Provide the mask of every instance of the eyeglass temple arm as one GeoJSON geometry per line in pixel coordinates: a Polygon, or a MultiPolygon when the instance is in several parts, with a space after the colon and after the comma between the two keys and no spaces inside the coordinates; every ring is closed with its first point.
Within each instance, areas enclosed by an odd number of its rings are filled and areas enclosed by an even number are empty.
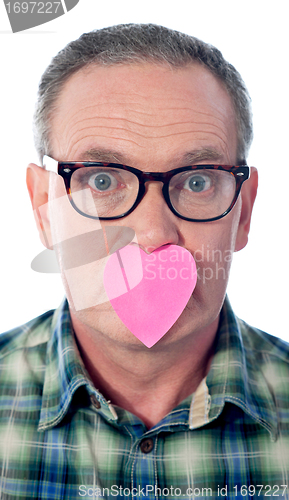
{"type": "Polygon", "coordinates": [[[43,168],[44,168],[49,171],[51,171],[57,174],[58,172],[58,161],[54,160],[54,159],[46,155],[44,155],[42,161],[43,168]]]}

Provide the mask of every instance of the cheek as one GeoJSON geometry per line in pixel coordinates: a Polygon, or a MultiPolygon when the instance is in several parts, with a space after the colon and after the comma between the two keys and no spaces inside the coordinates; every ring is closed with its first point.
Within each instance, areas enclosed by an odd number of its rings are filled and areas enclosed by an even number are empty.
{"type": "Polygon", "coordinates": [[[61,177],[52,173],[50,176],[49,189],[49,205],[48,209],[51,226],[52,244],[57,245],[64,241],[74,238],[79,235],[81,235],[101,228],[99,221],[84,217],[77,212],[70,203],[68,196],[66,192],[63,180],[61,177]]]}
{"type": "Polygon", "coordinates": [[[214,243],[203,243],[199,249],[193,253],[196,262],[198,275],[198,285],[199,289],[204,288],[204,286],[207,291],[208,285],[211,289],[216,288],[226,288],[229,276],[229,274],[232,258],[232,250],[228,247],[214,243]]]}
{"type": "Polygon", "coordinates": [[[197,224],[193,224],[190,229],[182,232],[184,239],[184,245],[192,254],[196,262],[198,273],[198,280],[196,289],[196,293],[204,287],[219,288],[225,289],[227,285],[232,260],[234,251],[239,219],[240,217],[241,204],[237,203],[233,210],[224,218],[211,223],[197,224]]]}
{"type": "Polygon", "coordinates": [[[74,310],[78,310],[94,306],[108,300],[103,287],[103,270],[108,256],[99,255],[99,249],[103,247],[103,232],[99,221],[84,217],[77,212],[72,206],[66,193],[63,181],[59,176],[52,175],[50,180],[49,191],[49,205],[48,209],[51,229],[51,242],[56,252],[64,286],[71,305],[74,310]]]}

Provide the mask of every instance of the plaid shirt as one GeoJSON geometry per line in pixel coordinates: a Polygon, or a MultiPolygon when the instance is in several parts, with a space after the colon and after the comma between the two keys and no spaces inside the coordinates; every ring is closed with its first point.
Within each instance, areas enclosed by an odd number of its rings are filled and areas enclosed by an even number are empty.
{"type": "Polygon", "coordinates": [[[68,307],[66,302],[55,312],[49,312],[21,327],[0,336],[0,499],[38,499],[121,498],[157,499],[194,498],[263,498],[272,497],[289,498],[289,347],[285,342],[250,327],[236,318],[226,300],[222,311],[214,358],[208,375],[194,394],[183,401],[149,431],[139,418],[105,400],[92,384],[78,354],[71,327],[68,307]]]}

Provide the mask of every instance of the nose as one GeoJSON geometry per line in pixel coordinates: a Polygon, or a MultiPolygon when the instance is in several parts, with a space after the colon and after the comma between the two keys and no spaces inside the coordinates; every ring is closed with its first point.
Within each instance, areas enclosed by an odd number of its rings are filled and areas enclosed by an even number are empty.
{"type": "Polygon", "coordinates": [[[164,245],[173,244],[178,245],[180,239],[178,227],[180,223],[180,219],[173,214],[166,203],[162,191],[162,182],[146,182],[146,191],[142,200],[135,210],[122,221],[134,230],[136,234],[138,245],[148,254],[164,245]]]}

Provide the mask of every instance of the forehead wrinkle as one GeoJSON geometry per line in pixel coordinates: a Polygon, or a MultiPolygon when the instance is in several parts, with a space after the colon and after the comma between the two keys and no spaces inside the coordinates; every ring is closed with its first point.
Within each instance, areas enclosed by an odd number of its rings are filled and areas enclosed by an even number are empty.
{"type": "MultiPolygon", "coordinates": [[[[216,150],[212,148],[208,147],[203,147],[205,148],[190,151],[181,156],[177,156],[171,159],[172,163],[177,163],[181,165],[189,165],[201,162],[205,162],[221,163],[224,159],[223,154],[216,150]]],[[[115,163],[115,162],[124,164],[131,163],[127,156],[118,151],[105,148],[91,148],[80,155],[83,161],[98,161],[106,163],[115,163]]]]}
{"type": "MultiPolygon", "coordinates": [[[[71,142],[77,134],[90,128],[89,123],[92,121],[101,121],[104,123],[96,124],[94,122],[91,128],[103,129],[108,128],[116,130],[122,130],[127,133],[131,133],[136,136],[150,139],[155,137],[164,138],[184,133],[195,132],[194,128],[199,125],[208,126],[213,129],[217,129],[216,135],[224,142],[222,135],[225,135],[223,114],[218,110],[219,116],[215,116],[216,123],[208,122],[200,117],[211,117],[210,113],[199,110],[195,110],[187,107],[181,109],[186,112],[196,111],[198,118],[194,117],[174,122],[170,121],[170,116],[166,117],[166,123],[157,123],[159,114],[142,112],[129,109],[130,113],[138,116],[143,115],[143,116],[152,117],[152,123],[142,123],[124,116],[95,116],[94,109],[102,106],[90,105],[77,110],[69,116],[69,110],[62,120],[61,119],[64,134],[68,137],[68,141],[71,142]],[[168,134],[157,135],[143,134],[141,130],[146,130],[154,129],[155,131],[171,127],[184,127],[192,125],[193,130],[187,130],[179,132],[175,132],[168,134]],[[78,119],[76,117],[84,111],[89,111],[90,116],[78,119]],[[124,127],[117,126],[111,127],[109,122],[118,122],[124,124],[124,127]],[[80,127],[81,123],[86,123],[86,126],[80,127]],[[222,125],[218,127],[218,121],[222,125]],[[76,129],[74,134],[72,129],[76,129]]],[[[164,108],[165,113],[169,110],[173,112],[181,110],[177,107],[164,108]]],[[[163,113],[160,118],[161,122],[164,118],[163,113]]],[[[196,132],[203,133],[204,131],[200,129],[196,132]]],[[[131,139],[131,143],[138,143],[131,139]]],[[[58,117],[62,111],[59,109],[58,117]]],[[[127,112],[127,108],[123,111],[127,112]]],[[[210,133],[214,133],[212,129],[210,133]]]]}
{"type": "MultiPolygon", "coordinates": [[[[65,158],[65,161],[84,161],[83,154],[81,151],[77,153],[77,157],[71,157],[71,151],[78,150],[78,144],[83,141],[87,139],[87,140],[91,139],[95,143],[97,139],[107,139],[109,136],[102,134],[98,134],[97,137],[93,134],[88,134],[84,136],[82,136],[79,140],[75,141],[71,147],[69,141],[66,148],[65,147],[66,154],[63,149],[62,154],[67,155],[68,153],[69,158],[65,158]]],[[[121,140],[122,142],[126,142],[130,144],[136,145],[142,149],[146,149],[146,145],[142,145],[131,139],[120,137],[114,136],[112,140],[121,140]]],[[[121,163],[125,163],[125,156],[120,153],[116,155],[119,159],[121,163]]],[[[94,159],[90,161],[101,161],[105,162],[105,160],[98,160],[94,159]]]]}
{"type": "MultiPolygon", "coordinates": [[[[127,164],[131,161],[127,155],[119,151],[115,151],[104,147],[93,147],[86,151],[91,151],[90,158],[85,158],[82,153],[77,153],[77,157],[70,157],[71,161],[82,160],[92,161],[115,162],[127,164]]],[[[224,162],[224,154],[220,151],[210,148],[205,147],[179,157],[180,159],[180,163],[189,165],[198,162],[204,161],[216,163],[227,163],[227,161],[224,162]]],[[[75,149],[78,150],[78,144],[83,141],[91,138],[94,143],[96,140],[104,138],[104,139],[108,139],[108,134],[100,133],[96,134],[93,133],[82,135],[79,140],[76,140],[71,136],[66,149],[67,154],[75,149]]],[[[132,137],[126,138],[117,134],[110,138],[113,140],[120,140],[121,142],[136,145],[142,149],[147,149],[147,145],[132,139],[132,137]]],[[[191,131],[185,131],[155,137],[153,136],[144,136],[141,134],[133,134],[139,136],[139,137],[151,140],[165,139],[168,137],[191,134],[191,131]]],[[[224,151],[228,153],[226,141],[217,134],[211,131],[211,135],[217,136],[220,140],[224,147],[224,151]]],[[[120,130],[120,128],[115,128],[115,130],[120,130]]],[[[203,133],[200,129],[198,132],[203,133]]],[[[68,157],[64,159],[68,161],[68,157]]],[[[208,141],[208,138],[203,140],[208,141]]],[[[209,131],[202,131],[207,133],[209,131]]]]}
{"type": "MultiPolygon", "coordinates": [[[[234,120],[234,111],[230,103],[218,105],[218,99],[213,101],[214,91],[212,96],[197,89],[197,98],[191,98],[191,91],[185,87],[184,93],[175,93],[174,88],[164,86],[164,92],[158,95],[158,89],[162,87],[163,78],[159,80],[160,86],[150,87],[150,81],[144,87],[125,88],[124,93],[118,85],[114,85],[112,94],[106,84],[98,86],[94,80],[87,87],[88,92],[77,93],[71,102],[71,91],[66,95],[62,93],[63,100],[58,101],[58,110],[55,126],[56,143],[71,156],[75,152],[78,157],[82,150],[101,145],[96,138],[100,137],[105,139],[104,144],[110,148],[118,145],[115,141],[125,141],[122,150],[126,154],[125,143],[139,146],[143,150],[150,147],[150,140],[153,148],[159,146],[158,155],[165,142],[173,138],[184,137],[183,144],[190,147],[190,134],[192,134],[192,144],[200,147],[214,144],[214,136],[218,139],[217,149],[225,155],[228,148],[227,140],[228,133],[234,120]],[[67,140],[66,144],[61,140],[61,136],[67,140]],[[109,136],[114,143],[109,145],[109,136]],[[155,142],[161,140],[159,145],[155,142]],[[88,98],[91,91],[91,99],[88,98]],[[85,119],[82,113],[86,114],[85,119]]],[[[187,155],[186,163],[194,163],[199,161],[219,162],[218,158],[204,155],[208,158],[187,155]]],[[[123,156],[112,156],[113,161],[123,161],[123,156]]],[[[73,90],[74,85],[66,90],[73,90]]]]}
{"type": "MultiPolygon", "coordinates": [[[[192,106],[192,99],[190,95],[186,97],[180,97],[173,95],[172,100],[177,101],[177,105],[173,105],[169,106],[170,95],[167,98],[159,96],[157,97],[145,94],[144,96],[137,95],[138,99],[134,101],[135,95],[131,97],[124,93],[124,100],[112,101],[110,94],[104,96],[97,93],[96,97],[98,101],[97,103],[85,105],[85,98],[82,96],[75,101],[75,105],[79,105],[79,109],[72,111],[72,117],[82,111],[88,110],[91,108],[101,108],[113,105],[114,108],[119,107],[127,112],[156,117],[155,110],[162,111],[162,110],[175,112],[176,110],[181,111],[191,111],[210,116],[210,113],[199,110],[199,105],[204,102],[205,106],[221,116],[221,117],[226,116],[227,108],[222,110],[212,101],[208,101],[207,99],[201,99],[201,101],[196,102],[197,108],[192,106]],[[152,113],[143,111],[144,104],[146,106],[150,105],[152,113]],[[164,101],[164,106],[159,104],[164,101]],[[142,109],[137,109],[139,107],[142,109]]],[[[65,91],[63,90],[61,95],[64,101],[58,102],[55,111],[60,113],[62,106],[67,108],[65,114],[69,116],[71,108],[67,100],[65,91]]],[[[235,115],[234,110],[230,109],[235,115]]],[[[114,91],[113,97],[116,95],[114,91]]]]}
{"type": "MultiPolygon", "coordinates": [[[[133,92],[134,89],[130,89],[130,93],[128,96],[127,91],[121,92],[113,91],[113,97],[123,96],[125,100],[118,100],[113,102],[114,107],[118,106],[125,107],[126,110],[146,115],[149,114],[142,110],[143,106],[151,105],[150,107],[154,110],[182,110],[197,111],[204,114],[209,114],[196,109],[189,106],[190,103],[194,103],[195,99],[191,96],[190,92],[183,96],[178,96],[174,94],[174,92],[167,94],[166,89],[164,90],[165,96],[154,95],[148,92],[148,88],[142,95],[140,92],[133,92]],[[128,108],[129,106],[141,107],[141,109],[128,108]],[[175,105],[169,105],[170,101],[175,101],[175,105]]],[[[206,107],[210,108],[222,116],[228,112],[228,102],[223,111],[216,104],[214,100],[208,100],[208,95],[197,99],[197,106],[204,103],[206,107]]],[[[111,92],[107,93],[97,93],[98,103],[93,105],[95,107],[109,106],[112,104],[111,97],[111,92]]],[[[235,115],[234,109],[231,102],[229,106],[231,112],[235,115]]],[[[82,107],[82,99],[80,99],[79,103],[82,107]]],[[[154,90],[158,93],[158,89],[152,89],[154,90]]],[[[88,104],[87,108],[90,107],[88,104]]]]}
{"type": "MultiPolygon", "coordinates": [[[[81,134],[87,131],[91,130],[91,133],[87,133],[80,139],[83,139],[93,135],[92,131],[100,130],[104,131],[106,128],[110,133],[113,131],[123,132],[131,135],[128,139],[124,137],[113,136],[112,139],[128,140],[133,143],[140,144],[132,139],[134,138],[132,137],[146,139],[164,139],[166,138],[195,133],[200,134],[210,134],[219,138],[222,143],[226,145],[226,133],[217,126],[207,122],[208,129],[204,130],[200,128],[195,129],[199,124],[195,122],[176,122],[173,126],[181,126],[179,127],[190,125],[193,129],[177,130],[172,130],[168,133],[160,133],[161,130],[172,126],[170,125],[157,126],[151,127],[159,132],[153,135],[145,134],[141,131],[133,130],[129,127],[115,126],[102,124],[96,125],[96,124],[79,127],[80,122],[77,123],[77,128],[73,133],[73,128],[70,128],[70,132],[68,135],[68,144],[74,141],[78,134],[81,134]]],[[[106,137],[106,134],[93,132],[96,137],[106,137]]],[[[125,121],[129,124],[133,124],[133,122],[121,119],[119,119],[121,122],[125,121]]],[[[113,119],[113,123],[115,123],[115,119],[113,119]]],[[[87,119],[82,121],[87,122],[87,119]]],[[[200,125],[207,125],[203,123],[200,125]]],[[[75,144],[78,142],[76,139],[75,144]]],[[[148,127],[144,126],[142,127],[146,128],[148,127]]]]}
{"type": "MultiPolygon", "coordinates": [[[[185,126],[189,125],[198,126],[204,125],[220,129],[223,133],[223,130],[216,124],[210,122],[193,120],[182,120],[171,122],[163,124],[151,123],[142,123],[125,117],[99,116],[93,116],[92,117],[88,117],[79,120],[72,125],[69,121],[64,128],[66,129],[73,130],[74,127],[78,127],[79,131],[85,130],[85,128],[89,128],[89,124],[81,128],[78,126],[82,123],[89,122],[95,120],[102,120],[102,123],[93,125],[93,127],[102,128],[108,127],[105,123],[106,121],[121,122],[128,125],[128,130],[131,130],[129,126],[136,126],[140,128],[145,128],[160,129],[175,126],[185,126]]],[[[120,127],[116,126],[112,127],[108,125],[109,128],[118,128],[125,129],[125,127],[120,127]]],[[[151,114],[151,115],[155,120],[155,115],[151,114]]],[[[220,123],[223,120],[219,119],[220,123]]]]}
{"type": "MultiPolygon", "coordinates": [[[[65,158],[65,160],[76,161],[96,161],[117,163],[130,164],[131,160],[128,156],[117,151],[104,150],[96,148],[90,148],[89,152],[79,153],[78,152],[76,157],[70,155],[69,153],[70,158],[65,158]],[[95,153],[90,153],[93,149],[95,153]]],[[[178,162],[184,165],[188,165],[203,162],[210,162],[223,164],[228,162],[224,160],[225,155],[220,152],[215,151],[209,152],[200,150],[198,153],[192,152],[188,153],[183,156],[178,155],[178,162]]],[[[143,150],[147,150],[147,146],[130,139],[124,139],[123,137],[119,138],[116,136],[112,139],[116,140],[121,139],[121,141],[136,145],[143,150]]],[[[92,138],[95,142],[95,135],[87,135],[80,140],[92,138]]],[[[77,147],[78,141],[76,141],[71,149],[68,143],[68,151],[77,147]]],[[[97,138],[103,138],[107,139],[107,135],[98,134],[97,138]]],[[[227,152],[227,147],[225,143],[224,151],[227,152]]],[[[166,136],[162,137],[166,139],[166,136]]],[[[154,137],[149,139],[155,139],[154,137]]]]}
{"type": "MultiPolygon", "coordinates": [[[[142,110],[136,110],[127,107],[127,103],[113,103],[113,115],[112,113],[104,115],[97,114],[98,109],[104,106],[111,106],[111,103],[101,103],[103,104],[82,106],[73,113],[68,110],[65,114],[62,123],[67,117],[68,119],[66,126],[69,126],[70,122],[76,119],[75,125],[84,121],[87,121],[95,119],[100,120],[122,120],[141,127],[162,127],[181,124],[195,123],[197,119],[189,118],[180,119],[178,122],[170,122],[170,116],[166,117],[168,123],[162,124],[157,124],[158,117],[162,120],[165,118],[163,113],[158,114],[156,111],[164,112],[166,114],[175,114],[176,110],[178,112],[193,113],[200,117],[211,117],[212,113],[203,111],[199,109],[195,109],[194,107],[169,107],[167,106],[163,107],[157,106],[153,107],[151,111],[147,112],[142,110]],[[145,123],[124,115],[128,114],[139,116],[152,117],[155,123],[145,123]],[[82,119],[77,119],[78,115],[83,113],[85,110],[92,114],[82,119]],[[120,106],[121,116],[114,114],[118,105],[120,106]]],[[[215,120],[224,124],[226,117],[226,112],[222,113],[220,110],[216,109],[212,106],[210,106],[218,116],[214,116],[215,120]]],[[[200,120],[200,123],[207,124],[207,121],[200,120]]],[[[58,117],[61,111],[59,108],[58,113],[58,117]]]]}
{"type": "MultiPolygon", "coordinates": [[[[164,125],[152,125],[148,126],[146,125],[138,124],[129,120],[123,119],[113,119],[113,123],[117,120],[120,122],[124,122],[129,126],[119,126],[101,123],[102,124],[94,124],[92,125],[88,124],[85,126],[80,127],[78,126],[76,131],[72,132],[74,127],[70,127],[71,135],[71,139],[76,133],[83,132],[87,129],[99,129],[120,130],[144,137],[152,138],[155,137],[167,137],[171,135],[177,135],[183,133],[193,133],[197,132],[204,133],[207,131],[200,128],[195,129],[195,127],[206,126],[210,127],[212,130],[208,132],[215,133],[213,130],[216,129],[221,133],[216,135],[224,134],[226,133],[217,126],[211,123],[201,123],[189,121],[185,122],[181,121],[164,125]],[[183,126],[192,126],[192,128],[187,129],[179,131],[174,131],[170,134],[160,135],[145,135],[141,132],[136,130],[135,128],[131,129],[129,125],[137,125],[141,128],[150,128],[158,130],[166,129],[166,128],[174,126],[179,128],[183,126]]],[[[84,120],[82,121],[86,122],[89,120],[84,120]]],[[[80,125],[79,121],[76,125],[80,125]]]]}

